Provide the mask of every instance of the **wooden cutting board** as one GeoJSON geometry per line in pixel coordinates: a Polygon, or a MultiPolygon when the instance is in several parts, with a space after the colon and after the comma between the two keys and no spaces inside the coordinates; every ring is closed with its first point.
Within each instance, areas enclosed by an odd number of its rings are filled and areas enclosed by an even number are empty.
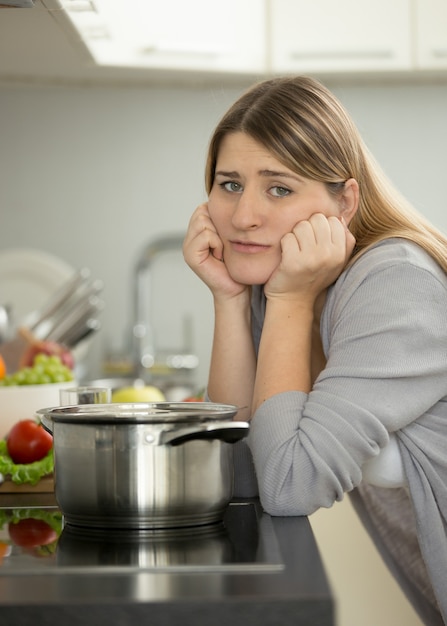
{"type": "Polygon", "coordinates": [[[0,486],[0,494],[5,493],[13,494],[26,493],[54,493],[54,479],[52,475],[42,478],[36,485],[24,484],[16,484],[9,480],[5,480],[0,486]]]}

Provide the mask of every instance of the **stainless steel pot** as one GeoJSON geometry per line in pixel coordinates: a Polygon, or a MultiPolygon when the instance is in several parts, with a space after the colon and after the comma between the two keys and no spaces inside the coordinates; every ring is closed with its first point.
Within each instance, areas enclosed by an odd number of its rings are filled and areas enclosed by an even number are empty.
{"type": "Polygon", "coordinates": [[[232,420],[237,411],[235,406],[210,403],[159,402],[149,403],[64,406],[39,410],[37,414],[44,426],[54,436],[55,476],[55,496],[66,523],[79,526],[125,528],[168,528],[210,523],[220,520],[233,494],[233,479],[232,444],[247,435],[249,426],[247,422],[237,422],[232,420]]]}

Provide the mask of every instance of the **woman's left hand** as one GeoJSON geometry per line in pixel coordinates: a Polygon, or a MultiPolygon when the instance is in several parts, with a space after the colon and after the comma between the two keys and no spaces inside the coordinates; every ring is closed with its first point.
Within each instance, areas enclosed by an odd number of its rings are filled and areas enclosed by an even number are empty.
{"type": "Polygon", "coordinates": [[[307,220],[303,220],[296,224],[291,233],[287,233],[281,240],[282,257],[279,265],[267,282],[264,289],[267,298],[296,299],[302,302],[308,298],[312,305],[320,293],[336,280],[344,268],[351,254],[355,244],[355,239],[348,229],[343,219],[334,216],[328,217],[322,214],[318,213],[313,215],[307,220]]]}

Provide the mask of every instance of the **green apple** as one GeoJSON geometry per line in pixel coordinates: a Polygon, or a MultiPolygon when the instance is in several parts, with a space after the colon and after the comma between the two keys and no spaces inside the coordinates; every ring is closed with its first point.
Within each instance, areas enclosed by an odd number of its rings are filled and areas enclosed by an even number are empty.
{"type": "Polygon", "coordinates": [[[143,387],[126,387],[119,389],[112,393],[112,402],[117,403],[153,402],[165,401],[165,397],[162,391],[156,387],[148,385],[143,387]]]}

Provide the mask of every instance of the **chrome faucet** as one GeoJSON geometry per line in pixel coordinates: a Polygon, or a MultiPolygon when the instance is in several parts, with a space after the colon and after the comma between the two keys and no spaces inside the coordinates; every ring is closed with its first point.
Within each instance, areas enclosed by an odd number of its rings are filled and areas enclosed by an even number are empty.
{"type": "MultiPolygon", "coordinates": [[[[162,253],[172,251],[181,251],[183,246],[184,234],[174,234],[161,237],[150,242],[143,250],[136,263],[134,278],[134,321],[132,329],[132,338],[133,360],[135,367],[135,374],[140,378],[146,378],[156,363],[157,357],[157,349],[154,329],[150,317],[152,291],[151,268],[153,261],[162,253]]],[[[183,353],[170,354],[166,356],[163,365],[170,370],[192,370],[198,366],[198,358],[195,354],[183,353]]]]}

